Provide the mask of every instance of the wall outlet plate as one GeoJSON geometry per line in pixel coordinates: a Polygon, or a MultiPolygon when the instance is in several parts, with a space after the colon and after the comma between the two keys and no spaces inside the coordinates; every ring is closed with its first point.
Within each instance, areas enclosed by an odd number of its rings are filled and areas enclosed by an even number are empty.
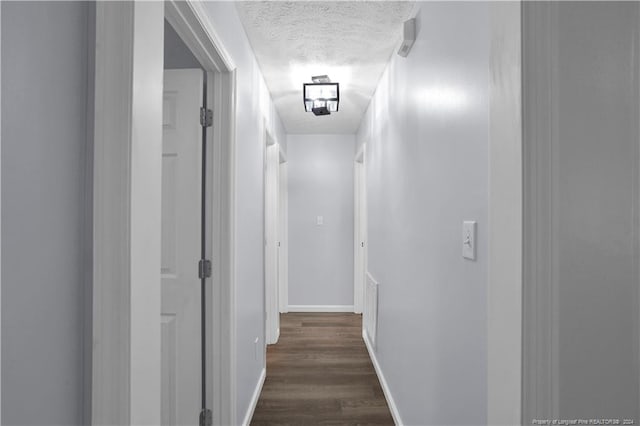
{"type": "Polygon", "coordinates": [[[476,229],[477,228],[476,221],[464,221],[462,228],[462,256],[467,259],[474,260],[476,259],[477,234],[476,229]]]}

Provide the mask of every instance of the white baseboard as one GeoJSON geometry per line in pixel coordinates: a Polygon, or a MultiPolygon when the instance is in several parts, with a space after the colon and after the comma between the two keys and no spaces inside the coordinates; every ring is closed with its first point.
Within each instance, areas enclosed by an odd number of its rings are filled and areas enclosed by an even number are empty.
{"type": "Polygon", "coordinates": [[[345,312],[354,313],[354,305],[288,305],[288,312],[345,312]]]}
{"type": "Polygon", "coordinates": [[[403,425],[403,423],[396,405],[383,373],[377,359],[376,355],[374,351],[367,335],[363,329],[363,338],[373,364],[384,394],[386,400],[392,415],[395,425],[399,426],[403,425]]]}
{"type": "Polygon", "coordinates": [[[266,368],[263,368],[259,379],[248,408],[242,423],[243,426],[249,426],[251,421],[257,404],[259,399],[264,382],[266,378],[266,368]]]}

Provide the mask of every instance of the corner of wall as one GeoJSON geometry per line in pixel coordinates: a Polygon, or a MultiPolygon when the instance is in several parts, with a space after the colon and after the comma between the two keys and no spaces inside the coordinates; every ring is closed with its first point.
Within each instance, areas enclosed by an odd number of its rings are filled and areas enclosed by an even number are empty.
{"type": "Polygon", "coordinates": [[[262,369],[262,370],[250,401],[249,405],[245,414],[242,422],[242,426],[249,426],[251,422],[256,407],[266,378],[266,367],[262,369]]]}
{"type": "Polygon", "coordinates": [[[381,366],[378,360],[376,352],[373,347],[366,332],[363,331],[362,337],[374,367],[377,376],[383,391],[384,396],[386,400],[393,418],[395,425],[399,426],[404,425],[397,406],[385,377],[381,366]]]}

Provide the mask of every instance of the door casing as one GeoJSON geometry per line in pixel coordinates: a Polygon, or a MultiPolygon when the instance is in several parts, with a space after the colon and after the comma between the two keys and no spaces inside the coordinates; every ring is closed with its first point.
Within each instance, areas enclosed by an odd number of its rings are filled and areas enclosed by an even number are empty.
{"type": "Polygon", "coordinates": [[[522,275],[523,211],[522,102],[521,90],[522,80],[521,53],[521,5],[519,1],[507,2],[496,2],[489,5],[490,28],[489,135],[489,147],[488,286],[487,311],[487,424],[520,424],[521,419],[522,371],[522,300],[523,282],[522,275]]]}

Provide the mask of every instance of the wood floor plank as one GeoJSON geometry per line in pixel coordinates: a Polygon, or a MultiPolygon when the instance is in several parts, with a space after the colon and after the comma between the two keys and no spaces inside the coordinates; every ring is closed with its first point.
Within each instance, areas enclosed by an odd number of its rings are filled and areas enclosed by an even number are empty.
{"type": "Polygon", "coordinates": [[[362,324],[362,315],[342,313],[281,313],[279,342],[267,348],[267,376],[251,422],[252,426],[304,425],[394,425],[393,421],[376,374],[361,336],[362,324]]]}

